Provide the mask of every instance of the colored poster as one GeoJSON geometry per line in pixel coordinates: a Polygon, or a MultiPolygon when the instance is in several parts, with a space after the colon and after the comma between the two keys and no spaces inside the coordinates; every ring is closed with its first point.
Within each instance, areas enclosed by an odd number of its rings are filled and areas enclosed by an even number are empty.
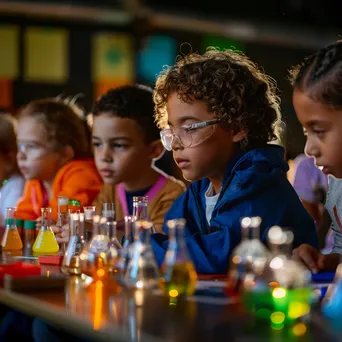
{"type": "Polygon", "coordinates": [[[208,35],[204,35],[202,41],[202,52],[207,51],[205,50],[209,47],[214,47],[219,49],[220,50],[229,49],[239,52],[237,51],[245,52],[246,50],[245,44],[241,42],[231,39],[227,37],[221,36],[208,35]]]}
{"type": "Polygon", "coordinates": [[[5,25],[0,27],[0,47],[1,45],[0,54],[0,78],[5,79],[14,79],[18,77],[19,71],[19,27],[12,25],[5,25]]]}
{"type": "Polygon", "coordinates": [[[25,32],[25,52],[24,75],[25,81],[32,82],[54,83],[56,84],[65,83],[68,79],[69,74],[68,57],[69,33],[66,29],[45,27],[28,27],[25,32]]]}
{"type": "Polygon", "coordinates": [[[92,47],[92,79],[96,82],[109,82],[111,81],[119,83],[131,83],[134,79],[134,57],[132,40],[128,35],[119,33],[98,33],[93,36],[92,47]]]}
{"type": "Polygon", "coordinates": [[[144,81],[154,83],[158,74],[167,66],[173,65],[175,63],[177,47],[177,41],[172,37],[164,35],[156,35],[147,37],[143,49],[138,53],[137,62],[137,73],[140,80],[140,78],[144,81]]]}

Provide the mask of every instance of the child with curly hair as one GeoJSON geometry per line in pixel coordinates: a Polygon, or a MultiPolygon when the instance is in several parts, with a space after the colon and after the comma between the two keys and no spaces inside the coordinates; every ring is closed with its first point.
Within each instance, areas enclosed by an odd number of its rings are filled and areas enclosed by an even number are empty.
{"type": "MultiPolygon", "coordinates": [[[[260,228],[261,240],[265,242],[268,230],[273,224],[294,229],[294,248],[304,242],[317,247],[317,237],[313,220],[303,207],[296,193],[286,178],[288,166],[284,159],[284,151],[282,147],[269,143],[277,139],[277,128],[281,121],[275,82],[263,73],[256,65],[245,56],[228,50],[220,52],[215,49],[210,49],[202,55],[193,53],[179,59],[175,65],[162,72],[157,80],[154,97],[157,123],[161,129],[162,142],[167,150],[173,151],[174,158],[183,173],[184,178],[192,182],[186,192],[175,201],[165,217],[165,221],[181,217],[187,219],[186,242],[197,271],[201,273],[227,273],[230,252],[237,246],[241,239],[240,219],[246,216],[260,216],[263,221],[260,228]]],[[[166,235],[154,234],[152,241],[158,263],[162,263],[167,247],[166,235]]],[[[167,233],[167,228],[164,224],[164,232],[167,233]]]]}

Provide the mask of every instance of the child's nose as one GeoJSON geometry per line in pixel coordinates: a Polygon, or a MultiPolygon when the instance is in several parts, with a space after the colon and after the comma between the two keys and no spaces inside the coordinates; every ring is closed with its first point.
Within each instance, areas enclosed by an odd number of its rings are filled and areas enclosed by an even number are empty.
{"type": "Polygon", "coordinates": [[[318,146],[308,137],[306,142],[305,149],[305,154],[311,157],[318,157],[320,155],[320,151],[318,146]]]}

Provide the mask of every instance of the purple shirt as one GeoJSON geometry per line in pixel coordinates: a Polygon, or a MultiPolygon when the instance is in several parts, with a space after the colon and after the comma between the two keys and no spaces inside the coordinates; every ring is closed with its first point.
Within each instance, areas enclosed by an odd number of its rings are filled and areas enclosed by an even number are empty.
{"type": "Polygon", "coordinates": [[[311,158],[304,155],[299,155],[295,161],[295,165],[293,186],[298,195],[300,199],[310,203],[318,204],[320,203],[324,204],[322,194],[328,190],[328,178],[321,170],[317,168],[314,162],[314,158],[311,158]]]}

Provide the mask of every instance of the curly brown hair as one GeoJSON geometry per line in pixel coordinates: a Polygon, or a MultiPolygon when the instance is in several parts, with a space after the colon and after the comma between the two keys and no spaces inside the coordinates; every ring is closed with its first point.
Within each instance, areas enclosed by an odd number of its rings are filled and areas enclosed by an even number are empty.
{"type": "Polygon", "coordinates": [[[175,65],[161,72],[157,79],[154,93],[155,111],[155,119],[159,128],[165,128],[167,124],[167,113],[166,104],[171,94],[176,92],[182,101],[187,102],[198,100],[206,102],[209,112],[214,113],[221,121],[221,126],[227,129],[228,127],[236,132],[243,130],[247,131],[247,137],[241,142],[240,147],[245,150],[264,145],[279,138],[277,132],[281,119],[276,83],[272,78],[268,76],[254,63],[247,57],[240,53],[236,53],[230,50],[220,51],[214,48],[208,48],[204,54],[193,53],[178,58],[175,65]]]}
{"type": "Polygon", "coordinates": [[[89,157],[92,155],[89,137],[89,128],[79,109],[75,106],[57,98],[48,98],[44,99],[38,100],[31,102],[22,109],[19,114],[19,120],[24,117],[36,117],[45,127],[50,139],[54,141],[58,146],[63,147],[68,145],[72,147],[74,151],[74,159],[80,159],[89,157]]]}

